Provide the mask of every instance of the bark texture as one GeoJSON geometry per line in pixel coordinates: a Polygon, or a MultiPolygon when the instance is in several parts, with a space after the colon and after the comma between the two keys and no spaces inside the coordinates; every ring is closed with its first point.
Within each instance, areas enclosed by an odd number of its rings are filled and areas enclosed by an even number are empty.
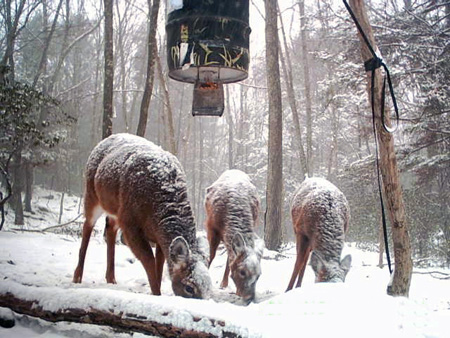
{"type": "MultiPolygon", "coordinates": [[[[409,226],[406,220],[405,209],[394,147],[394,142],[393,135],[385,131],[382,124],[380,115],[382,102],[382,95],[383,77],[381,67],[375,71],[374,87],[375,93],[374,97],[375,117],[376,115],[375,124],[379,146],[380,160],[380,167],[382,176],[385,200],[391,226],[394,249],[395,269],[392,284],[388,286],[387,294],[398,296],[408,296],[411,281],[412,271],[411,246],[409,232],[409,226]]],[[[376,44],[371,26],[369,22],[365,6],[363,0],[350,0],[350,5],[363,30],[367,36],[374,50],[377,50],[376,44]]],[[[373,57],[359,33],[361,44],[361,52],[363,61],[367,61],[373,57]]],[[[370,70],[367,74],[367,78],[369,97],[370,102],[371,80],[372,73],[370,70]]],[[[389,112],[389,107],[385,106],[386,124],[390,125],[389,112]]]]}
{"type": "Polygon", "coordinates": [[[304,1],[300,1],[299,3],[301,30],[300,28],[302,50],[303,62],[303,66],[305,89],[305,98],[306,120],[306,168],[308,176],[312,176],[313,171],[312,158],[312,154],[313,150],[312,145],[312,101],[311,86],[310,82],[311,80],[309,60],[307,44],[306,20],[304,6],[304,1]]]}
{"type": "Polygon", "coordinates": [[[266,201],[267,205],[265,216],[265,241],[266,247],[270,250],[274,250],[278,249],[281,243],[281,233],[283,202],[282,196],[283,192],[283,176],[282,171],[283,167],[282,156],[282,106],[281,95],[280,74],[278,57],[279,53],[278,49],[279,45],[277,25],[277,0],[265,0],[266,20],[266,24],[265,28],[266,38],[266,52],[267,78],[269,109],[269,129],[267,191],[266,201]]]}
{"type": "Polygon", "coordinates": [[[156,56],[157,58],[156,33],[157,27],[158,15],[160,4],[160,0],[154,0],[152,5],[152,0],[148,0],[148,4],[150,15],[150,19],[148,37],[148,46],[147,51],[148,55],[147,60],[147,74],[145,83],[144,87],[144,91],[141,103],[139,120],[137,130],[137,135],[144,137],[146,129],[148,116],[148,112],[153,89],[155,66],[156,56]]]}
{"type": "Polygon", "coordinates": [[[103,104],[103,120],[102,137],[105,138],[112,134],[113,99],[113,87],[114,71],[113,48],[113,0],[104,0],[105,24],[105,30],[104,34],[105,36],[104,59],[104,81],[103,104]]]}
{"type": "Polygon", "coordinates": [[[283,73],[285,80],[288,100],[291,109],[294,126],[295,136],[295,143],[298,148],[297,151],[299,155],[300,159],[300,167],[302,171],[299,176],[301,179],[308,173],[308,169],[306,157],[303,145],[301,128],[299,115],[295,93],[293,78],[292,62],[290,56],[289,49],[285,32],[283,21],[281,15],[279,15],[280,22],[284,48],[285,57],[283,57],[282,50],[280,47],[280,57],[283,73]]]}

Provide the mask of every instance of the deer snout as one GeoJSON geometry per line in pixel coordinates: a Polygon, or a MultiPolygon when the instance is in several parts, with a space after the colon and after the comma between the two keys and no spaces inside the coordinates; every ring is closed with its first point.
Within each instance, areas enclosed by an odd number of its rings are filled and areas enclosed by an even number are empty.
{"type": "Polygon", "coordinates": [[[237,293],[238,296],[242,297],[243,301],[248,304],[254,300],[256,292],[255,293],[256,287],[256,282],[251,285],[242,289],[240,289],[238,288],[236,293],[237,293]]]}
{"type": "Polygon", "coordinates": [[[341,261],[335,262],[337,261],[330,262],[323,259],[319,253],[313,252],[311,256],[311,264],[316,276],[315,283],[322,282],[335,283],[344,282],[347,274],[351,266],[351,256],[349,255],[345,256],[341,261]]]}
{"type": "Polygon", "coordinates": [[[236,294],[241,297],[244,301],[249,303],[254,300],[256,292],[256,284],[259,278],[261,272],[259,264],[252,269],[248,269],[241,268],[236,271],[232,274],[232,278],[236,286],[236,294]]]}

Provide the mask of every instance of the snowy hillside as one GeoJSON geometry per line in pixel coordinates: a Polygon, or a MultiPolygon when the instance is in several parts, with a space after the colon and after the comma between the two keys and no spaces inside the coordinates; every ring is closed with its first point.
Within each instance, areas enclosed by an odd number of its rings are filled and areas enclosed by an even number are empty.
{"type": "MultiPolygon", "coordinates": [[[[380,269],[376,266],[378,259],[377,253],[363,251],[347,244],[343,254],[351,253],[353,262],[345,284],[315,284],[312,269],[307,267],[302,288],[285,293],[295,259],[295,250],[292,242],[281,254],[265,251],[262,263],[262,275],[257,284],[257,302],[245,307],[232,303],[238,303],[233,295],[234,287],[232,281],[227,291],[217,291],[213,300],[191,300],[173,296],[166,268],[164,273],[161,297],[151,296],[144,269],[125,245],[119,244],[116,249],[116,285],[106,284],[104,277],[106,266],[106,245],[101,234],[103,219],[99,220],[96,233],[91,240],[87,255],[83,283],[74,285],[71,281],[78,256],[80,240],[76,235],[17,231],[12,223],[12,216],[9,212],[4,229],[0,233],[0,294],[13,294],[21,299],[38,301],[43,310],[54,311],[74,308],[106,310],[125,317],[130,313],[150,320],[216,335],[223,331],[242,337],[292,337],[313,333],[314,337],[342,336],[347,337],[447,337],[450,330],[450,280],[441,280],[415,270],[413,277],[409,299],[388,297],[385,292],[389,277],[387,268],[380,269]]],[[[0,318],[15,318],[16,326],[11,329],[0,328],[0,337],[130,337],[129,333],[118,333],[104,326],[63,322],[54,324],[15,313],[0,307],[0,318]]],[[[28,215],[24,229],[37,230],[57,224],[60,207],[60,195],[37,189],[33,215],[28,215]]],[[[221,246],[210,271],[214,284],[217,289],[223,273],[226,256],[221,246]]],[[[79,212],[79,198],[66,196],[61,223],[76,218],[79,212]]],[[[143,337],[136,333],[132,337],[143,337]]],[[[448,274],[448,270],[441,271],[448,274]]]]}

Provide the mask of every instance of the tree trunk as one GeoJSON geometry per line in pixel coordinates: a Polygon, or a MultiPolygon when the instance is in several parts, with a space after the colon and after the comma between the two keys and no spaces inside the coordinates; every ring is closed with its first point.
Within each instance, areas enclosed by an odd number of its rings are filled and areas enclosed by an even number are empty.
{"type": "Polygon", "coordinates": [[[227,104],[227,108],[226,117],[228,128],[228,169],[232,169],[234,168],[233,157],[233,144],[234,140],[233,131],[234,128],[233,123],[233,119],[231,115],[230,105],[230,101],[229,97],[230,97],[228,86],[226,88],[227,104]]]}
{"type": "Polygon", "coordinates": [[[312,160],[312,112],[310,76],[310,68],[308,54],[307,44],[306,23],[306,19],[304,9],[304,1],[299,1],[300,15],[300,25],[301,23],[300,31],[301,35],[302,55],[302,61],[304,73],[305,93],[306,122],[306,168],[308,176],[312,176],[313,171],[312,160]]]}
{"type": "Polygon", "coordinates": [[[137,135],[144,137],[146,129],[148,116],[148,112],[153,89],[155,60],[157,56],[156,39],[156,33],[157,27],[158,15],[160,4],[160,0],[154,0],[152,5],[152,1],[148,0],[148,6],[150,14],[150,19],[148,36],[147,61],[147,75],[144,87],[144,91],[141,103],[139,119],[137,130],[137,135]]]}
{"type": "Polygon", "coordinates": [[[34,178],[34,170],[33,165],[29,160],[25,160],[25,197],[24,201],[25,207],[25,211],[30,212],[32,212],[32,208],[31,204],[32,198],[32,194],[34,178]]]}
{"type": "Polygon", "coordinates": [[[295,133],[295,140],[294,144],[296,145],[300,160],[300,167],[302,171],[299,177],[303,178],[308,171],[306,157],[303,145],[299,114],[298,111],[293,82],[292,68],[292,64],[283,23],[282,16],[279,14],[281,28],[283,39],[284,44],[285,58],[283,57],[281,47],[280,49],[282,69],[286,84],[287,94],[288,99],[291,110],[295,133]]]}
{"type": "Polygon", "coordinates": [[[448,1],[447,4],[445,6],[446,23],[446,27],[449,28],[450,28],[450,4],[448,1]]]}
{"type": "Polygon", "coordinates": [[[332,103],[331,112],[331,116],[332,130],[330,150],[328,161],[327,179],[333,181],[335,175],[334,174],[333,168],[338,169],[336,168],[337,164],[338,140],[339,125],[337,109],[332,103]]]}
{"type": "Polygon", "coordinates": [[[196,214],[197,220],[199,224],[203,224],[202,218],[203,212],[202,214],[203,206],[203,197],[204,193],[203,186],[204,174],[203,176],[204,166],[204,131],[203,120],[199,118],[198,122],[199,130],[198,134],[199,136],[199,160],[198,183],[198,189],[197,193],[198,193],[197,201],[196,214]]]}
{"type": "Polygon", "coordinates": [[[104,82],[103,105],[103,110],[102,139],[106,138],[112,134],[113,101],[113,89],[114,71],[113,48],[113,0],[104,0],[105,24],[105,33],[104,66],[104,82]]]}
{"type": "Polygon", "coordinates": [[[15,44],[17,36],[18,26],[25,7],[26,1],[21,1],[16,8],[15,6],[14,13],[12,12],[11,1],[6,1],[4,5],[5,5],[6,18],[5,22],[6,30],[6,46],[5,51],[3,57],[0,62],[0,82],[2,83],[7,80],[11,85],[14,83],[15,77],[15,69],[14,56],[15,44]],[[8,72],[5,71],[7,66],[9,66],[8,72]],[[12,15],[16,15],[13,17],[12,15]]]}
{"type": "MultiPolygon", "coordinates": [[[[380,167],[383,181],[384,193],[385,198],[392,229],[392,235],[394,248],[395,268],[392,283],[388,288],[388,294],[402,296],[408,296],[411,281],[412,271],[411,246],[409,235],[409,226],[406,219],[405,213],[405,209],[394,147],[394,142],[393,135],[385,131],[382,125],[380,114],[382,101],[382,88],[383,80],[381,68],[375,70],[374,88],[375,92],[374,99],[374,104],[376,117],[375,122],[379,146],[380,158],[380,167]]],[[[377,50],[373,33],[367,15],[363,0],[350,0],[350,5],[363,30],[367,36],[374,50],[377,50]]],[[[361,42],[361,52],[363,61],[371,60],[372,56],[360,34],[358,34],[361,42]]],[[[370,94],[371,86],[371,71],[367,72],[368,91],[370,94]]],[[[389,109],[385,106],[386,121],[389,125],[389,109]]],[[[372,96],[369,94],[369,102],[372,96]]]]}
{"type": "Polygon", "coordinates": [[[12,193],[13,201],[12,199],[13,206],[15,213],[15,225],[24,225],[24,218],[22,200],[22,194],[24,183],[24,171],[22,167],[22,150],[19,146],[13,158],[13,163],[14,167],[13,172],[13,178],[12,193]]]}
{"type": "Polygon", "coordinates": [[[62,192],[60,202],[60,208],[59,213],[58,224],[61,224],[62,222],[62,217],[64,209],[64,198],[65,194],[66,193],[62,192]]]}
{"type": "Polygon", "coordinates": [[[269,128],[268,151],[267,193],[266,198],[267,205],[265,215],[265,239],[266,247],[270,250],[277,250],[281,244],[281,234],[283,202],[282,198],[283,184],[282,139],[282,107],[280,77],[278,50],[279,46],[277,24],[277,0],[265,0],[266,21],[265,25],[266,43],[266,65],[269,108],[269,128]]]}
{"type": "Polygon", "coordinates": [[[5,215],[4,206],[12,194],[12,189],[10,179],[8,173],[3,169],[1,165],[0,166],[0,171],[2,182],[6,185],[5,190],[6,195],[4,195],[0,190],[0,211],[1,215],[0,226],[0,230],[2,230],[5,220],[5,215]]]}
{"type": "Polygon", "coordinates": [[[60,0],[58,5],[50,31],[48,31],[48,23],[47,2],[43,0],[44,13],[43,15],[44,25],[45,41],[44,39],[43,49],[40,61],[37,72],[32,83],[32,87],[35,88],[42,74],[45,74],[47,71],[48,56],[48,52],[53,35],[54,34],[59,15],[61,8],[62,8],[63,0],[60,0]]]}
{"type": "MultiPolygon", "coordinates": [[[[187,129],[184,134],[184,136],[182,140],[182,149],[181,156],[183,161],[186,166],[188,162],[188,145],[190,144],[191,130],[192,122],[193,124],[195,120],[191,117],[188,117],[187,125],[187,129]]],[[[195,146],[195,141],[194,144],[195,146]]]]}
{"type": "Polygon", "coordinates": [[[167,86],[167,82],[163,72],[161,61],[158,55],[155,55],[157,66],[158,75],[160,83],[160,87],[161,87],[164,94],[165,106],[167,113],[167,122],[166,126],[167,130],[167,134],[169,142],[169,150],[173,155],[177,156],[178,151],[177,150],[177,144],[175,140],[175,134],[173,120],[173,113],[170,98],[169,92],[167,86]]]}
{"type": "Polygon", "coordinates": [[[384,260],[383,260],[385,248],[383,231],[383,227],[382,222],[380,217],[379,232],[379,259],[378,266],[379,268],[383,268],[384,266],[384,260]]]}
{"type": "Polygon", "coordinates": [[[131,3],[126,3],[125,18],[120,17],[120,8],[119,3],[117,0],[115,4],[116,8],[118,25],[117,34],[117,46],[119,62],[120,72],[121,96],[121,113],[123,117],[124,125],[123,132],[129,132],[128,113],[127,111],[128,105],[126,86],[127,73],[126,69],[126,65],[127,61],[125,55],[125,48],[124,42],[126,31],[127,30],[123,28],[127,25],[126,18],[126,14],[131,3]]]}

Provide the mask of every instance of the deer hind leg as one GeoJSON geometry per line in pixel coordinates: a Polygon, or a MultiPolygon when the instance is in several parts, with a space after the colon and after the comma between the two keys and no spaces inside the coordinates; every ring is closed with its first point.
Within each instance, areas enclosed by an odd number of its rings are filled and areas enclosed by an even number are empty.
{"type": "Polygon", "coordinates": [[[311,247],[308,245],[303,251],[302,255],[303,259],[301,265],[301,270],[299,271],[298,278],[297,282],[296,287],[297,288],[301,286],[302,281],[306,267],[309,256],[311,251],[311,247]]]}
{"type": "Polygon", "coordinates": [[[300,286],[302,281],[310,250],[310,245],[309,241],[307,237],[302,235],[297,235],[297,256],[292,275],[288,286],[286,290],[287,291],[291,290],[297,278],[299,278],[297,282],[296,287],[300,286]]]}
{"type": "Polygon", "coordinates": [[[156,251],[155,255],[156,259],[156,272],[159,289],[161,288],[162,277],[164,265],[165,257],[163,252],[160,246],[157,243],[156,247],[156,251]]]}
{"type": "Polygon", "coordinates": [[[107,283],[116,284],[115,273],[115,245],[116,237],[118,229],[117,223],[115,219],[109,216],[106,219],[105,230],[106,234],[107,250],[107,262],[106,279],[107,283]]]}
{"type": "Polygon", "coordinates": [[[210,247],[210,259],[208,268],[210,266],[214,258],[215,258],[216,252],[221,240],[220,235],[217,231],[213,230],[208,230],[208,239],[210,247]]]}
{"type": "Polygon", "coordinates": [[[155,260],[153,253],[152,248],[150,244],[142,235],[139,228],[138,228],[133,224],[128,224],[119,220],[122,229],[124,234],[125,239],[129,247],[138,260],[141,262],[147,275],[151,290],[153,295],[161,295],[160,289],[158,281],[155,260]]]}
{"type": "Polygon", "coordinates": [[[82,240],[81,245],[79,251],[79,257],[78,264],[75,270],[73,280],[74,283],[81,283],[82,281],[85,259],[88,246],[91,234],[96,221],[101,216],[102,212],[101,208],[98,206],[94,208],[90,207],[89,199],[88,194],[85,198],[85,220],[82,231],[82,240]]]}
{"type": "Polygon", "coordinates": [[[227,257],[226,267],[225,270],[222,282],[221,283],[220,287],[223,289],[228,287],[228,278],[230,270],[229,263],[229,257],[227,257]]]}

